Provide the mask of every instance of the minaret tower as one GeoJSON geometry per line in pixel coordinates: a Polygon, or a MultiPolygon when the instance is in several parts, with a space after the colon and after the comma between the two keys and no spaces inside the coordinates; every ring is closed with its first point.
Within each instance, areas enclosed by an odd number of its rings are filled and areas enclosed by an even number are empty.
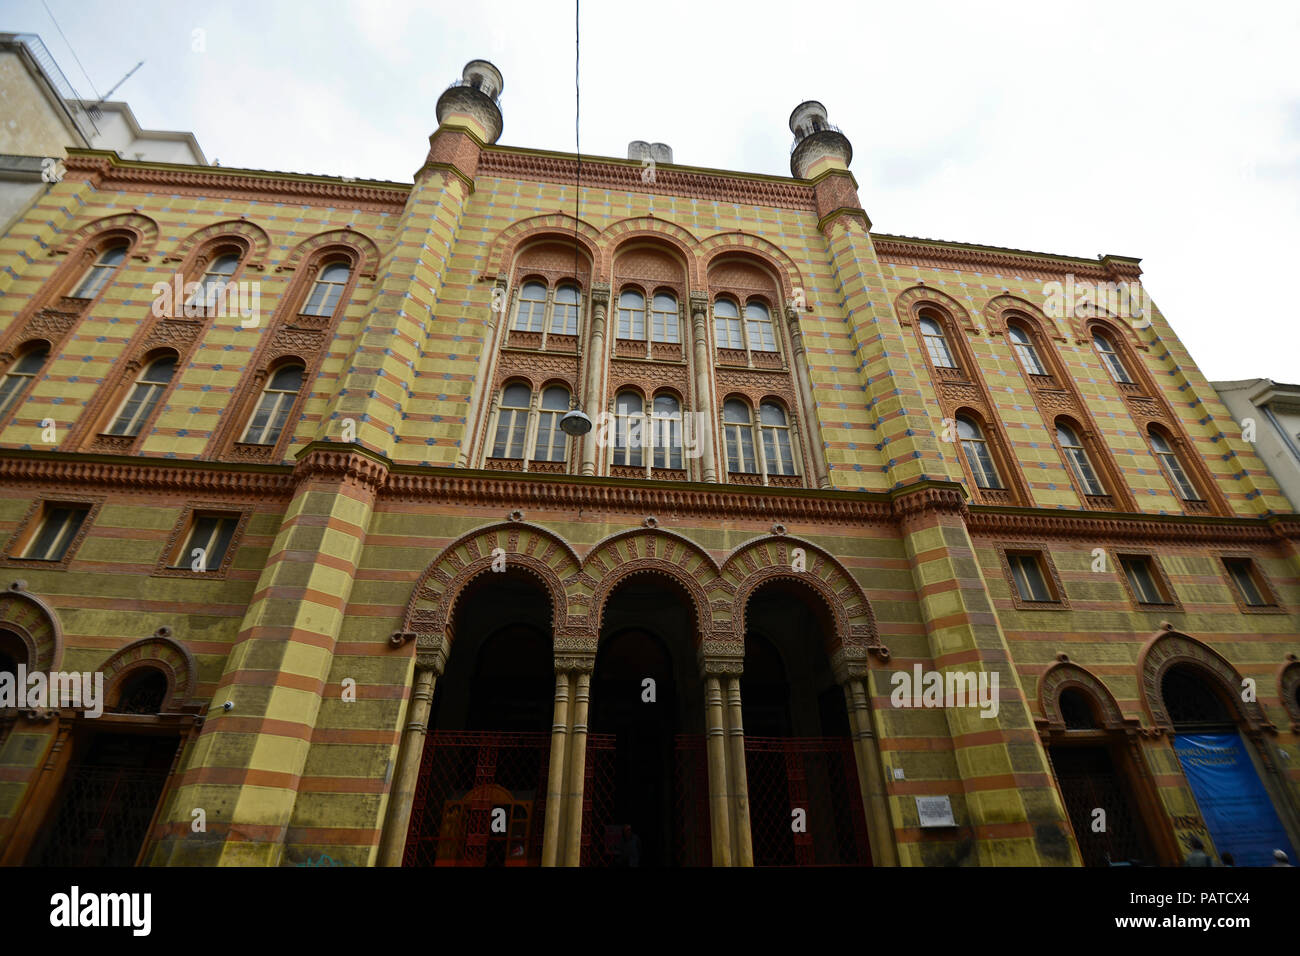
{"type": "Polygon", "coordinates": [[[848,169],[852,159],[852,147],[850,141],[835,127],[828,122],[826,108],[819,102],[810,100],[799,104],[792,113],[789,120],[789,126],[796,138],[790,162],[792,175],[801,179],[812,179],[828,169],[848,169]]]}
{"type": "Polygon", "coordinates": [[[500,71],[488,60],[474,59],[465,65],[461,79],[450,86],[439,98],[436,105],[436,115],[440,126],[463,126],[473,131],[485,144],[495,144],[501,134],[503,122],[498,100],[504,85],[500,71]]]}

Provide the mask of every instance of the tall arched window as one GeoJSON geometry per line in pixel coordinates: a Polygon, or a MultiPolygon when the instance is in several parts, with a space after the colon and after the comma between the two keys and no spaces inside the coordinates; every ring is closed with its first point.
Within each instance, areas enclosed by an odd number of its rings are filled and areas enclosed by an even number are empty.
{"type": "Polygon", "coordinates": [[[216,257],[206,268],[199,282],[199,287],[189,301],[191,307],[211,308],[217,305],[221,294],[238,267],[240,259],[239,255],[232,253],[226,253],[216,257]]]}
{"type": "Polygon", "coordinates": [[[156,408],[175,371],[176,359],[175,355],[167,355],[154,360],[142,371],[124,402],[107,434],[130,437],[138,435],[141,428],[156,408]]]}
{"type": "Polygon", "coordinates": [[[323,267],[314,282],[306,303],[301,311],[302,314],[316,316],[329,316],[333,315],[351,275],[351,266],[345,262],[334,262],[323,267]]]}
{"type": "Polygon", "coordinates": [[[126,257],[128,246],[124,243],[111,246],[103,251],[97,259],[88,269],[71,297],[82,299],[93,299],[107,284],[126,257]]]}
{"type": "Polygon", "coordinates": [[[1109,336],[1099,331],[1094,331],[1092,337],[1094,347],[1113,380],[1117,383],[1124,384],[1131,384],[1132,380],[1122,360],[1109,336]]]}
{"type": "Polygon", "coordinates": [[[506,387],[502,394],[492,457],[496,458],[523,459],[528,417],[531,399],[531,390],[527,385],[515,383],[506,387]]]}
{"type": "Polygon", "coordinates": [[[1098,496],[1107,494],[1106,489],[1099,479],[1080,438],[1070,426],[1062,421],[1057,421],[1056,426],[1057,439],[1074,475],[1084,494],[1098,496]]]}
{"type": "Polygon", "coordinates": [[[773,324],[769,309],[761,302],[756,300],[748,303],[745,308],[746,328],[748,337],[749,347],[752,351],[776,352],[776,344],[773,324]]]}
{"type": "Polygon", "coordinates": [[[997,469],[994,459],[982,430],[974,420],[966,416],[957,416],[956,421],[957,430],[964,455],[975,483],[979,488],[996,490],[1004,487],[997,469]]]}
{"type": "Polygon", "coordinates": [[[922,316],[918,322],[931,362],[935,367],[944,368],[954,368],[958,367],[947,342],[941,324],[933,318],[928,316],[922,316]]]}
{"type": "Polygon", "coordinates": [[[1024,328],[1017,324],[1007,324],[1007,337],[1011,342],[1022,366],[1027,374],[1043,376],[1049,374],[1046,368],[1040,359],[1030,335],[1024,328]]]}
{"type": "Polygon", "coordinates": [[[564,461],[566,456],[566,436],[559,426],[561,418],[567,413],[570,403],[570,395],[568,390],[561,386],[546,387],[542,394],[538,428],[532,460],[556,462],[564,461]]]}
{"type": "Polygon", "coordinates": [[[618,338],[628,340],[642,340],[646,339],[645,318],[645,300],[641,293],[631,290],[626,290],[621,295],[619,301],[619,317],[618,338]]]}
{"type": "Polygon", "coordinates": [[[1155,427],[1150,427],[1148,433],[1151,445],[1167,477],[1175,489],[1180,499],[1187,501],[1199,501],[1204,500],[1187,474],[1178,455],[1171,445],[1168,437],[1155,427]]]}
{"type": "Polygon", "coordinates": [[[738,308],[732,300],[720,298],[714,302],[715,332],[717,343],[717,348],[732,349],[743,349],[744,345],[738,308]]]}
{"type": "Polygon", "coordinates": [[[27,346],[21,351],[0,383],[0,421],[4,418],[16,405],[29,384],[33,381],[49,357],[49,348],[43,341],[27,346]]]}
{"type": "Polygon", "coordinates": [[[641,396],[633,392],[620,392],[616,398],[615,425],[614,464],[626,466],[642,466],[644,462],[642,454],[644,421],[643,402],[641,396]]]}
{"type": "Polygon", "coordinates": [[[678,303],[674,296],[664,293],[656,293],[652,301],[652,341],[676,343],[680,341],[678,303]]]}
{"type": "Polygon", "coordinates": [[[790,431],[784,410],[777,404],[765,401],[760,407],[759,417],[765,468],[769,475],[795,475],[795,468],[790,431]]]}
{"type": "Polygon", "coordinates": [[[730,399],[723,404],[723,419],[728,471],[732,473],[749,474],[757,473],[750,410],[744,402],[737,399],[730,399]]]}
{"type": "Polygon", "coordinates": [[[545,285],[535,281],[525,283],[521,291],[517,307],[514,329],[525,332],[542,332],[544,316],[546,306],[547,290],[545,285]]]}
{"type": "Polygon", "coordinates": [[[572,285],[562,285],[556,290],[550,332],[557,335],[576,335],[579,309],[579,293],[577,287],[572,285]]]}
{"type": "Polygon", "coordinates": [[[275,445],[281,436],[292,408],[302,387],[306,368],[299,364],[289,364],[281,367],[274,373],[264,389],[260,402],[246,429],[242,442],[248,444],[275,445]]]}
{"type": "Polygon", "coordinates": [[[664,393],[654,397],[653,408],[653,463],[655,468],[683,469],[683,458],[680,404],[674,396],[664,393]]]}

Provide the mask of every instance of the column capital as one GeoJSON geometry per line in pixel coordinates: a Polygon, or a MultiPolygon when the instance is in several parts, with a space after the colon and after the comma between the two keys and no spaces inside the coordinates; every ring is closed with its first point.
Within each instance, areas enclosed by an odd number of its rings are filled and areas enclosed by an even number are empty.
{"type": "Polygon", "coordinates": [[[855,680],[865,680],[869,672],[869,656],[872,648],[859,645],[842,646],[831,655],[830,662],[832,673],[837,682],[843,685],[855,680]]]}
{"type": "Polygon", "coordinates": [[[609,284],[602,283],[600,284],[593,284],[590,291],[590,300],[593,307],[603,311],[608,306],[610,298],[611,288],[609,284]]]}
{"type": "Polygon", "coordinates": [[[701,641],[698,652],[698,660],[701,677],[739,677],[743,674],[744,642],[712,640],[701,641]]]}
{"type": "Polygon", "coordinates": [[[294,469],[294,479],[298,483],[313,479],[361,485],[376,493],[387,481],[391,463],[387,458],[365,450],[360,445],[315,441],[305,447],[297,456],[298,462],[294,469]]]}
{"type": "Polygon", "coordinates": [[[450,653],[449,642],[445,633],[439,634],[416,634],[416,669],[431,669],[435,675],[440,677],[444,672],[447,659],[450,653]]]}
{"type": "Polygon", "coordinates": [[[707,317],[709,298],[707,291],[693,291],[690,292],[690,307],[693,316],[700,316],[707,317]]]}

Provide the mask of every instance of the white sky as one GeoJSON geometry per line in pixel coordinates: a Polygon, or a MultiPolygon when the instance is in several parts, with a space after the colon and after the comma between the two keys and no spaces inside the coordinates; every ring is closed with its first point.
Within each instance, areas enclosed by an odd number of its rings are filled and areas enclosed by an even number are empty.
{"type": "MultiPolygon", "coordinates": [[[[680,163],[788,176],[789,111],[803,99],[819,99],[853,143],[861,199],[877,231],[1091,257],[1101,252],[1142,257],[1148,290],[1210,380],[1262,377],[1300,383],[1300,312],[1295,291],[1300,260],[1300,3],[1279,3],[1117,3],[819,2],[584,0],[582,15],[582,145],[584,153],[624,157],[629,139],[668,142],[680,163]]],[[[573,151],[573,2],[244,0],[218,2],[45,0],[68,39],[65,43],[40,0],[0,0],[0,30],[39,33],[80,95],[103,94],[142,58],[146,65],[117,91],[145,128],[192,130],[208,158],[224,165],[409,181],[425,156],[437,98],[470,58],[490,58],[505,75],[503,144],[573,151]],[[192,50],[195,29],[204,30],[205,52],[192,50]]]]}

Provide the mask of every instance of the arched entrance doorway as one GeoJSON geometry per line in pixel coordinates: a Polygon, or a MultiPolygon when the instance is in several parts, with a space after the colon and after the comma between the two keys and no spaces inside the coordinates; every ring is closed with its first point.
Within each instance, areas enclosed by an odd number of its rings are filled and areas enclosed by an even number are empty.
{"type": "Polygon", "coordinates": [[[1271,866],[1274,850],[1281,849],[1294,861],[1295,846],[1259,773],[1260,750],[1253,741],[1248,743],[1241,732],[1243,722],[1237,701],[1224,688],[1221,681],[1194,662],[1179,661],[1164,670],[1159,683],[1161,703],[1174,732],[1173,747],[1218,855],[1230,853],[1236,866],[1271,866]]]}
{"type": "Polygon", "coordinates": [[[638,866],[708,865],[708,793],[703,744],[703,691],[695,656],[695,617],[690,596],[682,585],[668,576],[642,572],[627,577],[614,587],[605,605],[592,685],[588,759],[594,790],[590,804],[592,843],[584,865],[621,865],[627,853],[620,834],[629,825],[640,844],[638,866]]]}
{"type": "Polygon", "coordinates": [[[1158,800],[1150,781],[1142,775],[1135,727],[1126,726],[1115,702],[1097,677],[1073,664],[1055,665],[1043,678],[1041,701],[1049,725],[1043,734],[1049,761],[1085,866],[1134,865],[1173,865],[1180,861],[1171,833],[1157,810],[1158,800]]]}
{"type": "Polygon", "coordinates": [[[749,596],[745,613],[747,627],[741,693],[754,866],[869,865],[871,861],[865,817],[843,688],[835,681],[826,650],[836,629],[828,609],[818,595],[796,582],[781,578],[760,585],[749,596]]]}
{"type": "Polygon", "coordinates": [[[162,670],[141,665],[128,671],[114,687],[109,688],[104,714],[94,719],[74,719],[66,724],[63,752],[67,761],[24,866],[131,866],[143,862],[151,830],[163,803],[186,738],[176,722],[162,719],[170,684],[162,670]]]}
{"type": "Polygon", "coordinates": [[[536,866],[541,862],[550,744],[550,722],[553,692],[552,608],[548,594],[536,577],[510,568],[503,572],[485,572],[469,583],[459,597],[449,629],[454,636],[444,675],[437,682],[411,813],[403,863],[408,866],[536,866]]]}

